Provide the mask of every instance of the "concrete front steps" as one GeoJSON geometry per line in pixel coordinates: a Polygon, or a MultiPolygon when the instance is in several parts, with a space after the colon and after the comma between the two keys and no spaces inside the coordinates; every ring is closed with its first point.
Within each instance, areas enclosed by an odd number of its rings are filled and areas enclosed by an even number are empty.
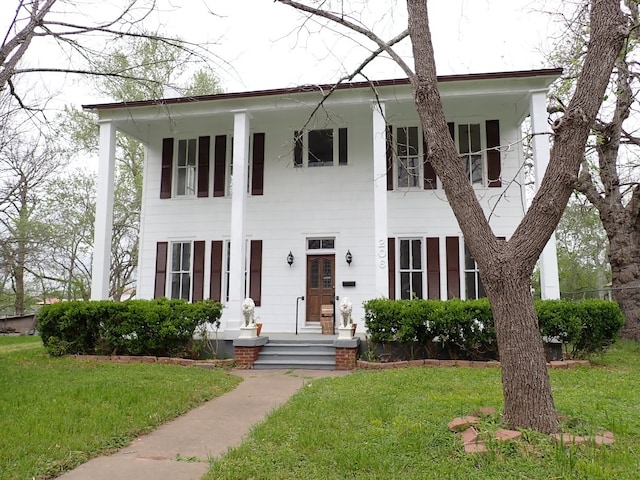
{"type": "Polygon", "coordinates": [[[270,340],[262,348],[257,359],[253,365],[253,369],[299,369],[322,370],[335,370],[336,366],[336,358],[333,337],[329,340],[293,340],[289,339],[285,340],[270,340]]]}

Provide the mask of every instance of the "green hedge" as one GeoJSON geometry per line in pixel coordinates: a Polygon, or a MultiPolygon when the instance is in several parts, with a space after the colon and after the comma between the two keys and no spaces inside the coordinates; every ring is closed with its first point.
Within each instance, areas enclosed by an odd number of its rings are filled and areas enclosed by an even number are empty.
{"type": "MultiPolygon", "coordinates": [[[[407,343],[416,342],[432,353],[437,348],[454,351],[468,358],[494,358],[497,354],[497,342],[491,309],[487,299],[462,301],[457,299],[447,301],[429,300],[399,300],[373,299],[364,303],[366,327],[371,341],[376,344],[407,343]]],[[[617,304],[608,301],[592,300],[573,302],[555,300],[551,301],[537,301],[535,304],[542,336],[559,338],[574,358],[583,357],[607,347],[614,341],[624,322],[622,314],[617,304]]]]}
{"type": "Polygon", "coordinates": [[[207,300],[190,304],[181,300],[169,300],[164,298],[155,300],[132,300],[124,302],[100,301],[84,301],[62,302],[45,306],[37,314],[38,328],[45,346],[51,355],[78,354],[147,355],[162,356],[185,356],[193,345],[193,337],[198,328],[209,324],[215,328],[219,326],[222,309],[221,303],[207,300]]]}

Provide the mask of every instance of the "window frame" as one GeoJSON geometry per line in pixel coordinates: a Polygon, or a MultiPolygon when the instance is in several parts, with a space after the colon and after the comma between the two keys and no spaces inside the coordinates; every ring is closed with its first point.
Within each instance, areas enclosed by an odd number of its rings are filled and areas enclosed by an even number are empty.
{"type": "Polygon", "coordinates": [[[194,260],[193,241],[189,240],[177,240],[169,242],[170,247],[169,270],[167,277],[169,297],[171,299],[184,299],[191,303],[193,286],[193,264],[194,260]],[[182,244],[179,254],[181,255],[180,264],[178,269],[174,269],[174,261],[176,252],[175,247],[182,244]],[[184,269],[184,260],[182,257],[184,254],[184,247],[188,245],[189,247],[189,261],[188,269],[184,269]],[[178,296],[174,296],[174,276],[180,275],[179,282],[178,296]],[[188,280],[188,298],[183,298],[184,288],[183,282],[185,275],[188,280]]]}
{"type": "Polygon", "coordinates": [[[333,126],[333,127],[305,129],[302,133],[298,131],[294,132],[294,161],[293,163],[295,168],[300,168],[304,166],[311,168],[331,166],[343,166],[348,165],[348,128],[345,126],[333,126]],[[331,154],[332,156],[331,161],[325,160],[310,162],[311,154],[312,156],[310,134],[323,131],[331,131],[331,137],[332,147],[331,154]],[[299,154],[300,158],[296,159],[299,154]]]}
{"type": "Polygon", "coordinates": [[[487,187],[487,171],[488,167],[487,163],[486,146],[486,120],[482,118],[472,117],[463,119],[455,119],[450,123],[454,123],[454,142],[458,152],[458,156],[463,164],[467,177],[473,186],[482,188],[487,187]],[[461,141],[460,128],[464,126],[470,127],[473,125],[478,125],[479,145],[479,150],[471,150],[471,141],[469,141],[469,152],[461,153],[461,141]],[[480,166],[481,170],[479,180],[474,182],[472,175],[473,173],[471,163],[474,156],[479,157],[480,166]]]}
{"type": "Polygon", "coordinates": [[[418,124],[399,124],[393,126],[393,154],[394,158],[393,167],[393,174],[394,188],[400,190],[423,190],[424,162],[424,145],[422,127],[418,124]],[[401,150],[399,145],[400,137],[399,130],[407,130],[406,138],[409,138],[408,131],[413,128],[417,129],[417,155],[411,155],[408,154],[400,156],[401,150]],[[416,163],[416,167],[410,167],[416,169],[414,175],[407,175],[407,178],[414,180],[408,185],[400,185],[401,158],[415,158],[416,163]]]}
{"type": "Polygon", "coordinates": [[[486,292],[482,283],[477,263],[473,257],[466,243],[463,240],[463,262],[462,267],[463,271],[464,287],[465,299],[473,299],[486,298],[486,292]],[[469,276],[473,278],[473,290],[472,295],[469,295],[471,286],[468,280],[469,276]]]}
{"type": "Polygon", "coordinates": [[[174,172],[173,173],[175,180],[173,183],[173,196],[176,198],[191,198],[197,196],[198,166],[198,159],[200,144],[198,137],[186,138],[177,138],[175,142],[174,160],[173,165],[174,172]],[[185,142],[185,165],[180,165],[181,153],[181,143],[185,142]],[[184,187],[184,191],[181,193],[180,184],[180,178],[181,172],[185,172],[184,187]],[[193,153],[191,156],[190,144],[194,145],[193,153]],[[189,165],[189,160],[193,160],[193,164],[189,165]]]}
{"type": "MultiPolygon", "coordinates": [[[[230,267],[231,239],[225,239],[223,245],[223,285],[221,297],[225,304],[229,302],[230,294],[230,267]]],[[[244,298],[246,298],[249,291],[250,274],[249,267],[251,255],[251,239],[247,239],[246,242],[244,264],[244,298]]]]}
{"type": "Polygon", "coordinates": [[[424,298],[426,283],[426,255],[422,237],[401,237],[397,239],[396,267],[397,265],[397,285],[399,286],[397,294],[399,299],[411,299],[417,298],[422,299],[424,298]],[[408,267],[404,268],[402,262],[403,258],[402,254],[403,246],[403,242],[408,242],[409,250],[408,267]],[[410,296],[405,298],[405,289],[403,286],[403,274],[408,274],[410,296]],[[420,278],[420,291],[418,295],[414,286],[415,278],[420,278]],[[418,241],[417,252],[417,257],[420,262],[419,268],[415,268],[416,248],[413,243],[418,241]]]}

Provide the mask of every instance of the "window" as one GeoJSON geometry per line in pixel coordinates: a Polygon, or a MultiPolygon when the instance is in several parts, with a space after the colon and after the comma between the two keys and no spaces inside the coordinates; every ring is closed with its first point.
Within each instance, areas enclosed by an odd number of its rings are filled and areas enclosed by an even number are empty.
{"type": "Polygon", "coordinates": [[[335,248],[335,238],[317,238],[313,239],[307,239],[307,249],[310,250],[327,249],[331,250],[335,248]]]}
{"type": "MultiPolygon", "coordinates": [[[[225,263],[224,267],[225,289],[225,298],[228,303],[229,299],[229,293],[231,273],[231,241],[227,240],[225,243],[227,250],[227,254],[225,263]]],[[[247,295],[247,279],[248,275],[247,268],[247,257],[245,257],[244,262],[244,291],[243,296],[246,297],[247,295]]],[[[247,250],[247,256],[251,253],[247,250]]],[[[251,245],[250,241],[247,246],[251,245]]]]}
{"type": "Polygon", "coordinates": [[[326,166],[331,166],[335,164],[335,159],[337,159],[339,165],[347,165],[347,128],[340,128],[338,129],[321,129],[311,130],[307,132],[294,131],[294,167],[303,167],[305,158],[307,166],[311,167],[326,166]]]}
{"type": "Polygon", "coordinates": [[[192,246],[191,242],[173,242],[171,252],[171,270],[170,274],[171,288],[170,297],[173,299],[179,299],[190,300],[191,284],[191,252],[192,246]]]}
{"type": "Polygon", "coordinates": [[[398,127],[396,133],[397,171],[397,187],[420,187],[420,181],[420,147],[418,127],[398,127]]]}
{"type": "Polygon", "coordinates": [[[468,176],[472,184],[483,184],[483,160],[481,138],[481,131],[480,124],[458,124],[458,144],[460,157],[463,163],[468,176]]]}
{"type": "Polygon", "coordinates": [[[486,295],[481,281],[477,264],[472,256],[468,247],[465,243],[465,261],[464,259],[465,285],[466,299],[476,299],[486,297],[486,295]]]}
{"type": "Polygon", "coordinates": [[[176,167],[176,196],[186,196],[195,195],[196,191],[197,147],[197,139],[184,139],[178,141],[178,147],[176,167]]]}
{"type": "Polygon", "coordinates": [[[422,239],[400,239],[400,266],[399,271],[400,275],[401,297],[403,299],[423,298],[423,272],[422,249],[422,239]]]}

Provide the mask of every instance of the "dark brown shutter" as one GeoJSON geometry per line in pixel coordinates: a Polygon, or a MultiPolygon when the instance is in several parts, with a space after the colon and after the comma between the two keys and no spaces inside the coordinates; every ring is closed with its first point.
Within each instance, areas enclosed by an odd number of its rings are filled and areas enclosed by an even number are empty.
{"type": "Polygon", "coordinates": [[[197,187],[197,197],[208,197],[209,193],[208,189],[209,185],[210,159],[210,136],[199,137],[198,156],[197,187]]]}
{"type": "Polygon", "coordinates": [[[454,122],[449,122],[447,123],[449,130],[449,132],[451,136],[455,143],[455,126],[454,122]]]}
{"type": "Polygon", "coordinates": [[[214,152],[214,188],[213,197],[223,197],[225,194],[226,172],[226,145],[227,139],[226,135],[219,135],[215,137],[214,152]]]}
{"type": "Polygon", "coordinates": [[[251,171],[252,175],[251,182],[251,195],[263,195],[264,173],[265,138],[265,133],[254,133],[253,138],[252,163],[252,167],[251,171]]]}
{"type": "Polygon", "coordinates": [[[423,152],[424,184],[424,189],[437,189],[437,179],[436,174],[434,170],[430,161],[428,161],[427,156],[428,147],[426,139],[423,134],[423,152]]]}
{"type": "Polygon", "coordinates": [[[160,191],[160,198],[162,199],[171,198],[172,182],[172,166],[173,162],[174,138],[164,138],[162,145],[161,168],[160,191]]]}
{"type": "Polygon", "coordinates": [[[394,153],[393,126],[388,124],[386,127],[386,162],[387,184],[387,191],[392,191],[394,183],[393,172],[393,151],[394,153]]]}
{"type": "Polygon", "coordinates": [[[389,299],[395,300],[396,296],[395,289],[396,291],[395,278],[396,278],[395,271],[395,238],[388,238],[388,248],[387,252],[388,260],[388,272],[389,294],[389,299]]]}
{"type": "Polygon", "coordinates": [[[251,240],[250,245],[251,252],[250,253],[250,278],[249,295],[253,300],[256,306],[261,306],[261,282],[262,260],[262,240],[251,240]]]}
{"type": "Polygon", "coordinates": [[[194,252],[193,275],[193,283],[192,302],[204,300],[204,277],[205,243],[204,241],[194,241],[194,252]]]}
{"type": "Polygon", "coordinates": [[[157,242],[156,255],[155,278],[154,294],[154,298],[160,298],[165,296],[165,291],[167,267],[168,242],[157,242]]]}
{"type": "Polygon", "coordinates": [[[499,149],[500,143],[500,133],[499,120],[488,120],[486,123],[486,135],[487,157],[487,165],[488,187],[501,187],[501,157],[499,149]]]}
{"type": "Polygon", "coordinates": [[[210,292],[209,299],[216,301],[221,301],[222,295],[222,284],[223,262],[223,241],[212,241],[211,246],[211,262],[210,285],[210,292]]]}
{"type": "Polygon", "coordinates": [[[338,157],[339,159],[339,165],[347,165],[348,161],[347,154],[348,150],[347,135],[347,128],[339,128],[339,143],[338,147],[339,153],[338,157]]]}
{"type": "Polygon", "coordinates": [[[460,298],[460,291],[459,252],[459,237],[446,237],[446,249],[447,271],[447,299],[460,298]]]}
{"type": "Polygon", "coordinates": [[[303,137],[302,139],[303,132],[298,131],[294,131],[294,167],[302,167],[303,163],[302,157],[303,151],[303,137]]]}
{"type": "Polygon", "coordinates": [[[440,268],[439,245],[439,238],[435,237],[428,237],[426,240],[427,277],[428,291],[428,299],[440,299],[440,268]]]}

